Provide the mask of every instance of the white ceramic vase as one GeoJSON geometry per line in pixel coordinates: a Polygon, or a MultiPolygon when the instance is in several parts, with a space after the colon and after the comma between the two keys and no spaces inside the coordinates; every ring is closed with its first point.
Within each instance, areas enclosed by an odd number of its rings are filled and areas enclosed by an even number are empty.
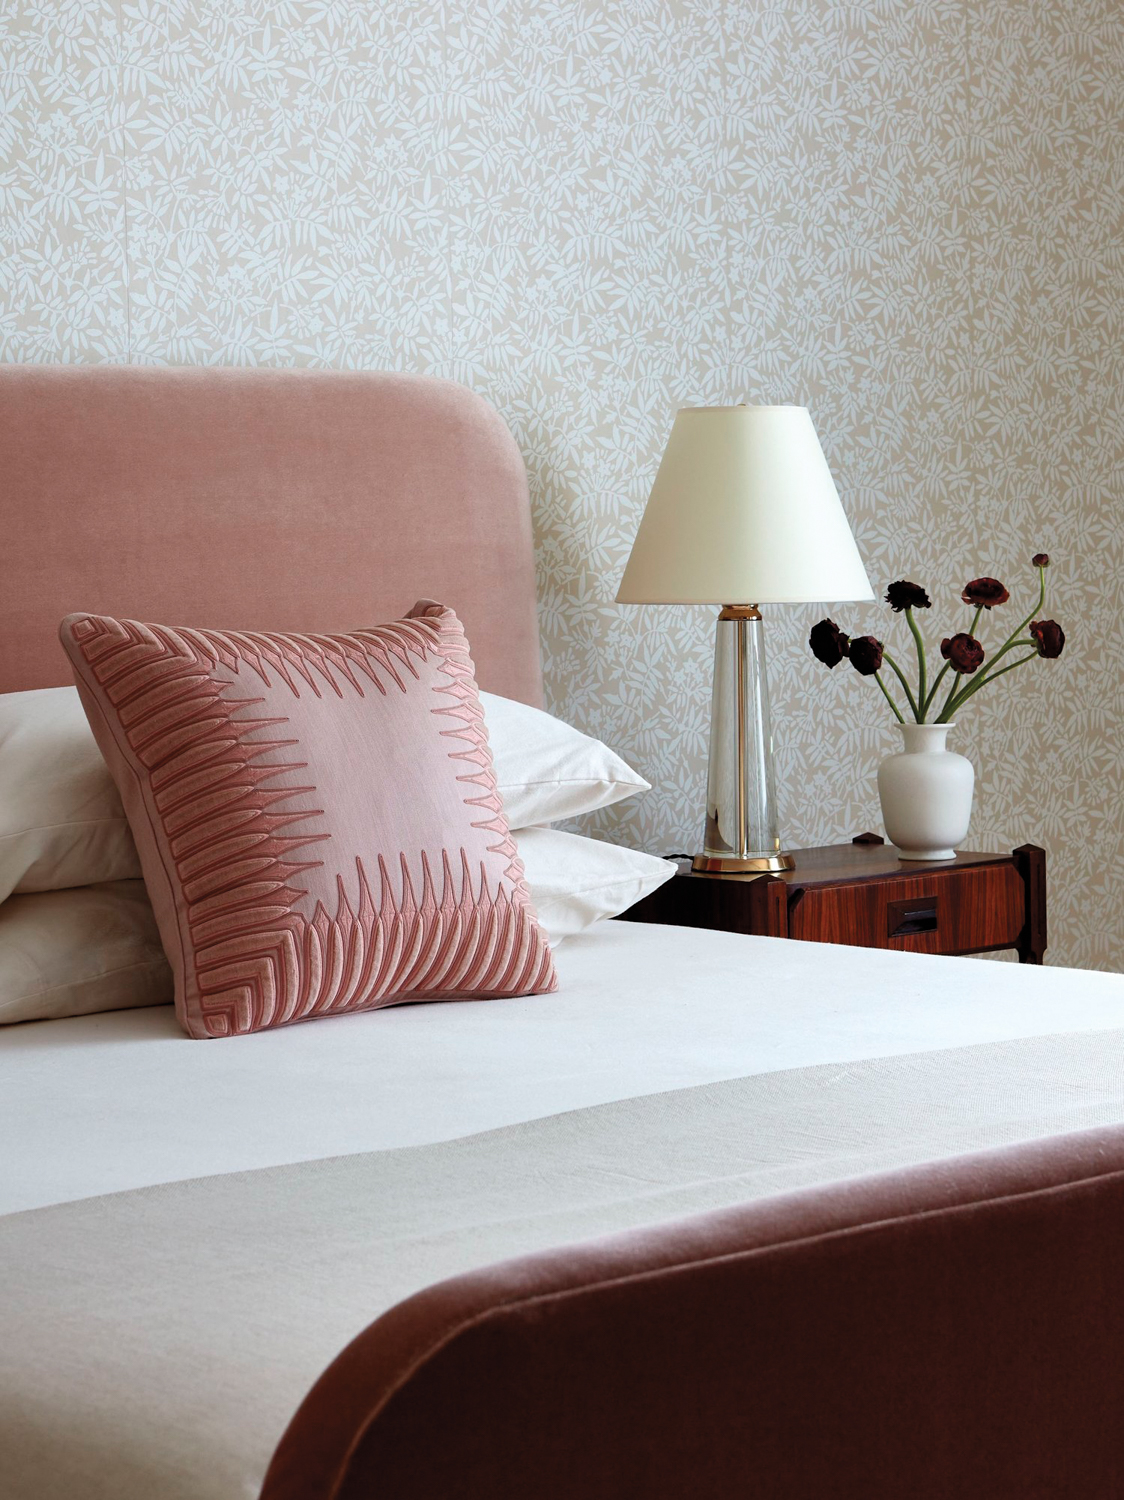
{"type": "Polygon", "coordinates": [[[945,748],[945,741],[952,724],[923,724],[907,723],[899,725],[904,741],[904,751],[884,759],[878,771],[878,785],[885,831],[903,860],[930,861],[954,858],[957,844],[966,836],[971,816],[975,770],[966,758],[945,748]]]}

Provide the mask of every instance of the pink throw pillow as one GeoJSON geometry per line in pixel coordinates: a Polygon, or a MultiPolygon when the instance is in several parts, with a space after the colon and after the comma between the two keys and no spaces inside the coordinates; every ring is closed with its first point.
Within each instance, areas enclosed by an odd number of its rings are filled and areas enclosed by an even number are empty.
{"type": "Polygon", "coordinates": [[[402,1001],[523,995],[553,990],[557,983],[548,943],[534,912],[497,788],[467,640],[454,612],[423,600],[401,621],[344,635],[249,633],[166,627],[85,614],[68,615],[60,630],[92,728],[121,793],[175,980],[176,1014],[193,1037],[225,1036],[402,1001]]]}

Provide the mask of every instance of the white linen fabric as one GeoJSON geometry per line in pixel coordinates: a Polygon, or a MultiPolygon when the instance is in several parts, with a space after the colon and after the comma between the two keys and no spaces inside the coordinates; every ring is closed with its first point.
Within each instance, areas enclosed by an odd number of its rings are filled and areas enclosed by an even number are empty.
{"type": "Polygon", "coordinates": [[[122,880],[69,889],[14,896],[0,906],[0,1024],[68,1017],[116,1009],[160,1005],[172,1002],[172,974],[164,954],[147,892],[142,880],[122,880]]]}
{"type": "MultiPolygon", "coordinates": [[[[172,980],[143,880],[135,879],[12,897],[0,906],[0,1025],[172,1002],[172,980]]],[[[616,916],[673,875],[674,865],[645,854],[546,827],[521,830],[516,835],[536,911],[553,945],[603,919],[616,916]]]]}
{"type": "MultiPolygon", "coordinates": [[[[141,876],[139,861],[119,795],[91,731],[75,687],[62,687],[0,695],[0,903],[13,892],[47,891],[141,876]]],[[[499,789],[511,828],[551,823],[598,809],[650,788],[649,784],[606,746],[537,708],[486,693],[481,695],[499,789]]]]}
{"type": "Polygon", "coordinates": [[[259,1493],[269,1458],[299,1401],[332,1357],[362,1328],[405,1296],[456,1274],[525,1254],[748,1202],[782,1191],[1066,1132],[1119,1124],[1124,1117],[1124,1030],[1026,1039],[834,1066],[790,1070],[611,1103],[450,1142],[201,1179],[0,1217],[0,1258],[9,1295],[0,1306],[0,1432],[5,1500],[241,1500],[259,1493]]]}
{"type": "Polygon", "coordinates": [[[675,875],[675,864],[642,852],[550,828],[523,828],[514,833],[537,917],[554,945],[602,920],[619,915],[675,875]]]}
{"type": "Polygon", "coordinates": [[[0,902],[15,892],[40,892],[140,876],[139,862],[119,795],[91,732],[75,687],[60,687],[0,695],[0,902]]]}
{"type": "Polygon", "coordinates": [[[545,712],[522,703],[484,692],[480,693],[498,785],[511,829],[556,822],[600,809],[651,788],[649,784],[604,744],[545,712]]]}
{"type": "Polygon", "coordinates": [[[607,921],[568,940],[558,953],[560,989],[547,997],[400,1007],[231,1039],[221,1047],[197,1047],[181,1034],[169,1006],[9,1027],[0,1032],[0,1139],[20,1144],[0,1157],[0,1213],[200,1176],[446,1140],[591,1105],[737,1077],[1054,1033],[1098,1031],[1124,1027],[1124,976],[993,963],[607,921]]]}

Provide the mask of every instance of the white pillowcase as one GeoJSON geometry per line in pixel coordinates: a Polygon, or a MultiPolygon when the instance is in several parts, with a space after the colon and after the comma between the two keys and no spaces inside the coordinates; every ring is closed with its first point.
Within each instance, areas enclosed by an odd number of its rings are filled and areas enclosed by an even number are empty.
{"type": "Polygon", "coordinates": [[[677,867],[671,862],[638,851],[550,828],[527,828],[514,832],[536,912],[553,945],[599,921],[619,915],[674,875],[677,867]]]}
{"type": "MultiPolygon", "coordinates": [[[[0,1024],[56,1018],[172,1002],[173,984],[143,880],[136,879],[92,885],[77,889],[13,896],[0,907],[0,1024]]],[[[675,874],[675,865],[650,855],[552,829],[531,827],[515,834],[537,913],[554,945],[602,919],[617,915],[675,874]]]]}
{"type": "Polygon", "coordinates": [[[138,879],[87,886],[79,889],[14,896],[0,907],[0,1024],[94,1013],[108,1010],[171,1003],[174,987],[143,881],[138,879]]]}
{"type": "Polygon", "coordinates": [[[94,739],[75,687],[62,687],[0,695],[0,902],[16,892],[40,892],[140,876],[139,862],[118,792],[94,739]]]}
{"type": "Polygon", "coordinates": [[[651,785],[602,742],[586,735],[544,711],[484,692],[480,693],[497,780],[510,828],[520,828],[557,822],[602,808],[649,789],[651,785]]]}
{"type": "MultiPolygon", "coordinates": [[[[12,893],[42,892],[140,876],[140,866],[119,795],[95,741],[74,686],[0,695],[0,903],[12,893]]],[[[649,788],[649,784],[603,744],[540,710],[486,693],[482,697],[499,789],[512,828],[558,821],[601,808],[649,788]]]]}

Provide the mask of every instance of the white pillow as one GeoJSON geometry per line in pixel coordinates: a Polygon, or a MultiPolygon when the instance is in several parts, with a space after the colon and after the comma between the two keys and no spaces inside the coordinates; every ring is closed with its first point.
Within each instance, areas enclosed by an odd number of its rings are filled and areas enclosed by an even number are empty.
{"type": "Polygon", "coordinates": [[[140,876],[140,866],[117,790],[96,744],[74,686],[0,695],[0,902],[14,892],[40,892],[140,876]]]}
{"type": "MultiPolygon", "coordinates": [[[[13,892],[40,892],[140,876],[140,866],[119,795],[95,741],[74,686],[0,695],[0,903],[13,892]]],[[[607,747],[541,710],[485,693],[482,697],[499,789],[511,827],[554,822],[595,810],[650,787],[607,747]]]]}
{"type": "Polygon", "coordinates": [[[127,880],[69,890],[14,896],[0,907],[0,1024],[87,1014],[109,1010],[171,1003],[173,996],[172,974],[163,951],[143,880],[127,880]]]}
{"type": "Polygon", "coordinates": [[[554,945],[600,920],[618,915],[676,874],[675,864],[648,854],[558,830],[546,828],[527,828],[514,832],[536,913],[554,945]]]}
{"type": "MultiPolygon", "coordinates": [[[[172,1002],[173,983],[142,879],[96,884],[77,889],[12,896],[0,909],[0,1024],[49,1019],[172,1002]]],[[[554,944],[598,921],[618,914],[676,873],[674,864],[639,852],[552,829],[529,828],[515,834],[538,916],[554,944]]]]}
{"type": "Polygon", "coordinates": [[[604,807],[651,788],[649,784],[603,743],[584,734],[542,710],[484,692],[481,696],[498,785],[510,827],[519,828],[556,822],[604,807]]]}

